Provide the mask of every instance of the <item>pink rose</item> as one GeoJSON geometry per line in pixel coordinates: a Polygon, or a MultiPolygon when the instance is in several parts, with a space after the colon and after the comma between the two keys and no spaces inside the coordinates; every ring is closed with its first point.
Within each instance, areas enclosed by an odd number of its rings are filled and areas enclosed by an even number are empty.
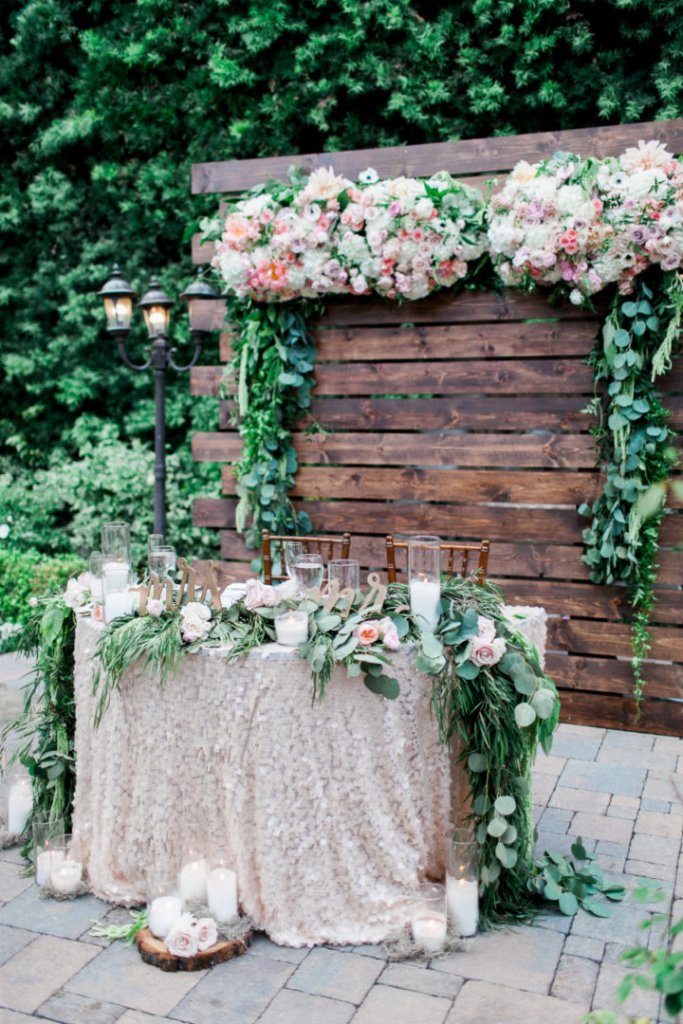
{"type": "Polygon", "coordinates": [[[278,599],[277,593],[273,587],[265,584],[255,578],[246,581],[246,594],[244,602],[247,609],[252,610],[261,607],[272,607],[277,603],[278,599]]]}
{"type": "Polygon", "coordinates": [[[383,643],[386,648],[393,651],[396,651],[400,649],[401,643],[398,633],[393,623],[392,626],[385,631],[383,638],[383,643]]]}
{"type": "Polygon", "coordinates": [[[492,640],[483,640],[477,637],[472,642],[469,658],[474,664],[480,667],[490,667],[498,663],[506,651],[506,641],[502,638],[496,638],[492,640]]]}
{"type": "Polygon", "coordinates": [[[147,613],[153,617],[160,617],[164,610],[164,604],[162,600],[158,599],[150,598],[147,603],[147,613]]]}
{"type": "Polygon", "coordinates": [[[198,951],[198,944],[192,921],[191,915],[187,914],[183,914],[168,934],[165,940],[165,943],[169,951],[174,955],[182,957],[190,957],[195,955],[198,951]]]}
{"type": "Polygon", "coordinates": [[[380,635],[379,624],[378,620],[368,620],[362,623],[354,629],[354,634],[358,639],[361,646],[368,646],[374,643],[378,640],[380,635]]]}
{"type": "Polygon", "coordinates": [[[214,945],[218,938],[217,927],[213,918],[201,918],[194,924],[193,929],[199,952],[203,951],[214,945]]]}

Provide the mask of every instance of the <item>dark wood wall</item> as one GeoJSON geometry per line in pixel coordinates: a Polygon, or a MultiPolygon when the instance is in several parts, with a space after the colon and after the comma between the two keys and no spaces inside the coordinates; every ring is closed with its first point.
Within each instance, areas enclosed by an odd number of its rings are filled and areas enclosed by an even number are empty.
{"type": "MultiPolygon", "coordinates": [[[[623,588],[591,585],[582,559],[581,530],[586,524],[575,509],[601,492],[589,417],[582,412],[592,394],[591,370],[584,364],[601,318],[570,306],[553,309],[543,295],[475,293],[445,294],[401,306],[384,301],[333,299],[314,329],[318,350],[312,417],[326,432],[307,433],[308,422],[302,422],[295,438],[301,464],[293,497],[311,516],[316,530],[353,532],[352,552],[367,568],[384,565],[383,535],[433,532],[448,540],[491,540],[490,574],[513,603],[542,604],[550,616],[547,668],[561,690],[564,721],[678,734],[683,732],[683,560],[680,504],[673,499],[664,526],[646,701],[639,722],[634,719],[628,615],[623,588]]],[[[492,173],[508,170],[518,159],[537,160],[559,148],[597,155],[616,154],[642,138],[659,138],[675,152],[683,151],[683,121],[369,151],[195,165],[192,172],[195,192],[241,191],[270,177],[283,176],[294,161],[310,168],[329,164],[350,175],[371,164],[383,177],[403,173],[423,176],[444,168],[478,186],[492,173]]],[[[220,550],[226,569],[239,578],[249,574],[249,555],[234,528],[234,483],[231,466],[240,456],[240,438],[230,423],[231,400],[220,401],[220,432],[194,436],[194,458],[224,463],[221,498],[198,499],[193,510],[196,523],[221,530],[220,550]]],[[[677,428],[683,421],[683,366],[680,358],[662,385],[677,428]]],[[[223,366],[194,368],[191,381],[194,395],[217,395],[223,366]]],[[[225,306],[216,301],[206,310],[206,326],[221,328],[225,306]]],[[[196,262],[207,262],[212,250],[195,239],[192,249],[196,262]]],[[[230,359],[230,332],[221,335],[221,360],[230,359]]]]}

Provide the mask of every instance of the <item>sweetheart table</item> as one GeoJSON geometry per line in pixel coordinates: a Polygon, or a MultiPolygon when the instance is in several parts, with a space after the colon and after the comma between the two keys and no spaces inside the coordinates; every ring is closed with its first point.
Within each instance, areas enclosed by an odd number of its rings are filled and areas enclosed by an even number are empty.
{"type": "MultiPolygon", "coordinates": [[[[94,655],[101,625],[86,617],[78,620],[75,651],[76,763],[77,775],[73,827],[83,835],[92,892],[106,900],[125,905],[144,902],[146,872],[175,877],[185,846],[203,847],[226,859],[237,873],[241,906],[276,943],[293,946],[327,943],[351,944],[381,941],[405,920],[405,895],[423,875],[442,879],[445,871],[445,835],[452,812],[467,795],[465,774],[440,744],[430,699],[431,679],[415,672],[410,649],[392,655],[393,672],[400,682],[400,696],[393,702],[373,694],[358,680],[337,669],[321,702],[313,704],[309,665],[292,650],[273,644],[229,664],[226,649],[206,649],[185,657],[163,685],[138,662],[124,676],[97,730],[93,727],[96,699],[93,695],[94,655]]],[[[509,608],[515,626],[544,654],[546,617],[542,609],[509,608]]]]}

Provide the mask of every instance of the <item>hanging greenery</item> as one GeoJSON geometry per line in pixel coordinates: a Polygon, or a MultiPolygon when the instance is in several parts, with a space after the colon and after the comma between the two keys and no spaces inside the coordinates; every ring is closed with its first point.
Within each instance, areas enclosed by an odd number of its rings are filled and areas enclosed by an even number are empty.
{"type": "Polygon", "coordinates": [[[657,394],[656,380],[671,367],[671,359],[678,342],[683,311],[683,286],[677,273],[667,273],[658,288],[658,296],[643,278],[635,278],[633,296],[616,296],[589,360],[597,387],[602,388],[589,408],[600,416],[593,432],[597,439],[605,481],[602,494],[592,506],[582,505],[578,511],[593,518],[583,535],[585,546],[584,560],[590,568],[590,580],[601,584],[626,583],[626,596],[633,610],[632,634],[634,693],[638,707],[643,697],[642,659],[650,652],[649,620],[654,603],[659,528],[664,515],[664,493],[651,488],[668,478],[676,461],[668,414],[657,394]],[[655,501],[651,508],[642,503],[655,501]]]}
{"type": "Polygon", "coordinates": [[[276,533],[310,532],[311,524],[306,513],[296,513],[289,497],[296,476],[297,458],[291,435],[293,426],[305,410],[309,409],[316,350],[305,324],[319,309],[319,304],[304,300],[281,308],[257,303],[251,299],[233,299],[228,304],[227,321],[237,326],[232,339],[233,354],[224,385],[225,393],[231,392],[236,401],[233,419],[238,426],[243,442],[242,455],[235,468],[239,500],[236,511],[237,530],[245,533],[247,546],[253,549],[260,547],[261,529],[266,528],[276,533]]]}

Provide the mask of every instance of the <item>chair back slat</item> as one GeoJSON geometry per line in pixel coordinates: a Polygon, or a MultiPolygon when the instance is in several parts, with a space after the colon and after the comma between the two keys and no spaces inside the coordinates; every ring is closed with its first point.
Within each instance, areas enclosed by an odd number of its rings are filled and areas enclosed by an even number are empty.
{"type": "MultiPolygon", "coordinates": [[[[472,574],[478,584],[483,584],[487,574],[490,543],[487,539],[476,543],[441,542],[440,550],[447,553],[446,566],[447,575],[456,575],[454,568],[456,555],[460,554],[460,575],[465,579],[468,575],[468,565],[470,553],[478,553],[478,559],[477,570],[472,574]]],[[[396,541],[390,533],[386,538],[386,553],[387,575],[389,583],[396,582],[398,570],[396,562],[396,549],[408,550],[408,541],[396,541]]]]}
{"type": "Polygon", "coordinates": [[[304,544],[307,551],[317,551],[324,563],[335,557],[346,559],[349,555],[351,536],[348,532],[338,535],[280,535],[272,534],[267,530],[262,530],[262,553],[264,582],[269,585],[274,581],[282,581],[288,578],[285,572],[273,573],[273,560],[278,544],[281,570],[285,565],[283,542],[300,542],[304,544]]]}

